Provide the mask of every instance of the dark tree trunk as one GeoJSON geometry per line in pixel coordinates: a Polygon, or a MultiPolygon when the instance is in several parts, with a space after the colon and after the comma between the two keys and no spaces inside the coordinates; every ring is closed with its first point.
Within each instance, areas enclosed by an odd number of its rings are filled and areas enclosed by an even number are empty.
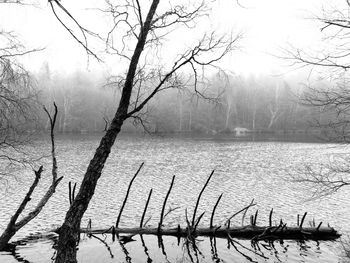
{"type": "Polygon", "coordinates": [[[50,186],[46,192],[36,206],[27,215],[23,217],[19,220],[18,219],[23,213],[27,205],[31,200],[31,196],[35,189],[37,187],[43,171],[43,165],[38,170],[34,170],[35,178],[28,191],[17,209],[11,218],[6,228],[0,237],[0,251],[7,249],[9,244],[10,239],[24,226],[38,215],[51,197],[55,192],[57,186],[63,177],[57,178],[57,161],[55,156],[55,152],[54,131],[58,110],[56,104],[54,104],[55,112],[53,118],[45,107],[44,109],[48,115],[50,123],[50,131],[51,141],[52,149],[51,147],[52,165],[52,181],[50,186]]]}
{"type": "Polygon", "coordinates": [[[3,233],[0,237],[0,251],[2,250],[6,250],[6,248],[8,245],[11,238],[15,235],[16,231],[14,227],[10,228],[8,227],[3,233]]]}
{"type": "Polygon", "coordinates": [[[128,108],[130,103],[130,99],[133,87],[134,77],[140,57],[145,45],[148,33],[151,27],[153,17],[159,3],[159,0],[153,0],[145,22],[141,28],[137,44],[132,57],[130,63],[118,109],[106,133],[101,140],[99,147],[97,148],[94,156],[90,162],[81,185],[78,193],[67,213],[63,224],[59,231],[59,236],[56,259],[55,263],[73,263],[77,262],[76,258],[77,246],[79,241],[79,237],[81,220],[87,208],[92,197],[93,197],[97,182],[101,175],[102,170],[117,136],[120,131],[124,121],[128,116],[128,108]]]}

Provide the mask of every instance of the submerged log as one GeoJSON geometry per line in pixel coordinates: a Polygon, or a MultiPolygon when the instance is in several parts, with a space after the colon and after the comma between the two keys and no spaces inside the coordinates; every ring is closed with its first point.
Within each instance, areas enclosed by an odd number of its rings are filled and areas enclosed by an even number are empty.
{"type": "MultiPolygon", "coordinates": [[[[255,206],[254,199],[248,205],[236,212],[226,220],[226,223],[220,226],[214,226],[213,220],[216,209],[223,195],[222,193],[216,202],[211,215],[209,227],[198,227],[199,223],[205,212],[203,212],[200,216],[196,217],[196,213],[199,205],[200,199],[214,172],[213,170],[198,196],[191,222],[189,221],[186,207],[185,212],[187,227],[180,227],[180,225],[174,228],[162,228],[166,203],[174,183],[175,176],[173,176],[169,189],[165,197],[162,208],[158,227],[144,227],[143,222],[152,192],[151,188],[141,219],[140,227],[130,228],[118,228],[118,223],[113,227],[106,229],[93,229],[90,227],[80,229],[80,233],[85,233],[89,235],[98,234],[112,234],[112,241],[116,235],[119,239],[119,234],[127,234],[130,238],[135,235],[156,235],[161,240],[162,236],[176,236],[179,240],[182,236],[188,240],[194,240],[198,236],[216,237],[221,238],[226,238],[232,243],[234,238],[251,240],[253,244],[260,241],[289,240],[313,240],[317,241],[326,240],[335,240],[341,236],[336,230],[328,225],[328,227],[322,227],[322,221],[316,226],[314,219],[310,227],[303,227],[307,213],[305,212],[299,224],[299,214],[297,218],[297,226],[289,226],[281,219],[279,225],[272,226],[272,221],[273,209],[271,209],[269,216],[269,226],[257,226],[258,209],[254,214],[250,216],[250,225],[243,225],[246,214],[249,208],[255,206]],[[231,226],[231,220],[238,215],[242,213],[242,226],[231,226]]],[[[139,170],[130,182],[128,191],[120,211],[117,222],[119,222],[120,216],[126,202],[127,197],[129,193],[130,187],[139,170]]],[[[174,210],[170,208],[168,213],[174,210]]]]}
{"type": "MultiPolygon", "coordinates": [[[[198,228],[191,234],[194,236],[203,236],[225,238],[232,238],[249,239],[253,241],[268,240],[277,240],[281,239],[286,240],[335,240],[341,236],[333,227],[322,227],[318,228],[314,227],[304,227],[306,228],[281,226],[267,227],[247,225],[249,226],[225,228],[198,228]]],[[[175,227],[176,228],[162,229],[159,233],[159,229],[156,227],[154,228],[117,228],[113,231],[118,234],[130,234],[153,235],[165,235],[179,237],[188,237],[189,232],[187,228],[183,228],[175,227]]],[[[112,229],[91,229],[83,228],[80,233],[101,234],[112,233],[112,229]]]]}

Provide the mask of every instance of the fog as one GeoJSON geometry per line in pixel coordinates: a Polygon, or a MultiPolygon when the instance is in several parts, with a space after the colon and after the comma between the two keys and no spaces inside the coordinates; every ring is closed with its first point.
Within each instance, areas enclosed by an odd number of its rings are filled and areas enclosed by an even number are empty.
{"type": "MultiPolygon", "coordinates": [[[[310,89],[303,81],[304,75],[290,79],[284,79],[280,76],[274,77],[270,75],[248,76],[229,74],[219,71],[211,75],[194,90],[193,84],[187,80],[191,76],[183,75],[182,81],[177,88],[163,90],[136,118],[130,119],[122,131],[129,132],[171,133],[177,132],[208,133],[213,134],[231,132],[238,127],[256,130],[274,131],[279,130],[307,130],[319,121],[326,118],[329,113],[322,112],[317,108],[304,105],[303,94],[310,89]]],[[[116,79],[122,82],[122,76],[106,78],[107,74],[96,74],[79,71],[64,75],[51,72],[48,64],[44,64],[40,72],[34,75],[39,103],[48,107],[56,102],[59,110],[57,128],[58,132],[73,132],[77,133],[86,132],[103,132],[106,125],[112,118],[121,95],[119,86],[115,84],[116,79]]],[[[43,131],[49,128],[47,118],[39,107],[37,114],[41,116],[40,124],[38,128],[43,131]]],[[[143,93],[147,93],[149,87],[145,82],[138,94],[141,99],[143,93]]],[[[317,85],[328,86],[328,82],[318,82],[317,85]]],[[[137,98],[134,93],[133,104],[137,98]]]]}

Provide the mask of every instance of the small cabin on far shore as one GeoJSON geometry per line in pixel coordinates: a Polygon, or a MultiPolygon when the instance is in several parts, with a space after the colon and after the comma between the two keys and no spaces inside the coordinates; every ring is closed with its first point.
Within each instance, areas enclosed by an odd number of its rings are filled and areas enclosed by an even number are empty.
{"type": "Polygon", "coordinates": [[[246,128],[240,127],[236,127],[235,129],[234,127],[234,132],[236,136],[246,136],[249,131],[250,133],[250,130],[246,128]]]}

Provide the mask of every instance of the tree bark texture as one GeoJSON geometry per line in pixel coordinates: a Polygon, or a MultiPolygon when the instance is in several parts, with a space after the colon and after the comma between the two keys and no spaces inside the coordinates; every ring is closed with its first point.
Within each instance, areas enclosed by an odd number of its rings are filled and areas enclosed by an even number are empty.
{"type": "Polygon", "coordinates": [[[130,62],[126,80],[122,92],[122,96],[116,113],[106,133],[101,140],[99,145],[94,155],[89,164],[78,193],[67,213],[63,224],[59,231],[59,236],[56,259],[55,263],[73,263],[77,262],[76,257],[77,247],[79,240],[81,220],[86,210],[93,195],[99,178],[100,178],[102,170],[117,136],[120,131],[124,121],[128,116],[128,108],[130,103],[130,99],[133,87],[134,78],[138,63],[146,42],[147,35],[151,27],[153,17],[159,3],[159,0],[153,0],[146,19],[145,22],[141,28],[137,44],[130,62]]]}

